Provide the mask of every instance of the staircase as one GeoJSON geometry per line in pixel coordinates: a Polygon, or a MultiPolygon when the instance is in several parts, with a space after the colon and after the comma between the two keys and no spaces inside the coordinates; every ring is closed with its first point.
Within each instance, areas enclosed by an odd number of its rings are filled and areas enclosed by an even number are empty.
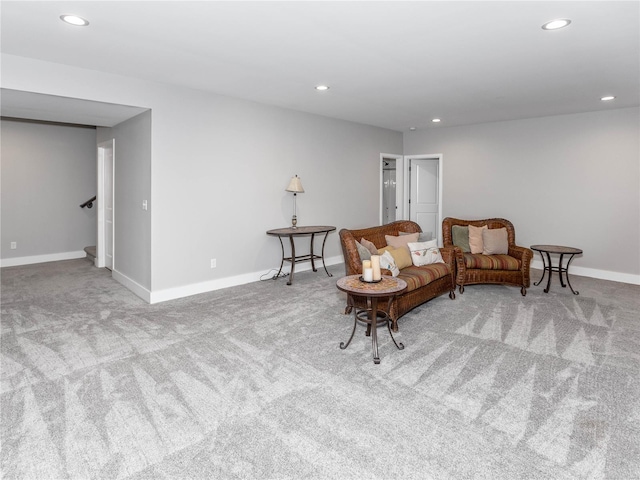
{"type": "Polygon", "coordinates": [[[87,254],[87,258],[93,262],[95,261],[96,255],[96,246],[88,246],[84,248],[84,250],[87,254]]]}

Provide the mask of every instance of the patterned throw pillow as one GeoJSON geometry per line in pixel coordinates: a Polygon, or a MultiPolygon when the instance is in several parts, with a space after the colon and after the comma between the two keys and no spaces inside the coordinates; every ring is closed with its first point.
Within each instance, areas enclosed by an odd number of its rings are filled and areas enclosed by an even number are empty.
{"type": "Polygon", "coordinates": [[[444,263],[444,262],[437,244],[436,239],[428,242],[412,242],[408,244],[408,246],[411,252],[411,258],[415,266],[422,266],[437,263],[444,263]]]}
{"type": "Polygon", "coordinates": [[[380,257],[380,264],[381,268],[387,269],[391,271],[393,276],[395,277],[399,275],[399,270],[397,266],[393,257],[389,251],[385,251],[380,257]]]}

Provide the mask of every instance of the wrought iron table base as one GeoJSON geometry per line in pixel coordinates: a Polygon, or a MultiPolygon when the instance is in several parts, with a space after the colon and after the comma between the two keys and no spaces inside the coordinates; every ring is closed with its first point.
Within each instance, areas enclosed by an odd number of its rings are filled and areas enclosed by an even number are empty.
{"type": "Polygon", "coordinates": [[[391,338],[397,349],[401,350],[405,348],[403,343],[396,342],[391,330],[389,314],[386,312],[390,310],[394,296],[389,297],[387,311],[382,310],[378,310],[378,297],[367,297],[367,303],[371,306],[366,309],[360,309],[353,307],[350,294],[346,313],[353,308],[354,312],[354,325],[349,339],[346,343],[340,342],[340,349],[346,349],[352,341],[359,321],[367,324],[366,336],[371,336],[372,342],[372,346],[373,360],[375,364],[380,364],[380,358],[378,352],[377,331],[378,321],[385,322],[391,338]]]}
{"type": "Polygon", "coordinates": [[[550,253],[549,251],[545,251],[546,257],[543,255],[543,251],[538,250],[541,256],[543,263],[543,272],[542,276],[538,282],[533,285],[538,286],[543,280],[548,273],[547,286],[543,291],[548,294],[550,288],[552,273],[557,272],[559,276],[560,284],[564,289],[568,285],[574,295],[579,295],[579,292],[574,290],[571,285],[568,274],[569,265],[576,253],[571,253],[568,261],[565,267],[562,266],[564,253],[560,253],[559,262],[557,268],[552,265],[550,253]],[[566,285],[563,280],[563,272],[566,279],[566,285]]]}
{"type": "Polygon", "coordinates": [[[327,270],[325,262],[324,255],[326,241],[329,233],[337,228],[330,226],[304,226],[302,227],[292,227],[267,231],[267,235],[277,236],[281,245],[282,260],[278,272],[273,278],[276,279],[280,277],[285,261],[291,262],[291,268],[287,285],[292,285],[295,271],[296,262],[310,261],[313,272],[318,272],[314,260],[321,260],[326,273],[330,277],[334,276],[327,270]],[[296,256],[294,237],[303,236],[310,235],[310,254],[296,256]],[[315,235],[319,233],[324,233],[324,237],[322,245],[321,255],[314,254],[314,243],[315,235]],[[291,250],[291,257],[285,257],[284,245],[282,239],[283,235],[289,237],[291,250]]]}

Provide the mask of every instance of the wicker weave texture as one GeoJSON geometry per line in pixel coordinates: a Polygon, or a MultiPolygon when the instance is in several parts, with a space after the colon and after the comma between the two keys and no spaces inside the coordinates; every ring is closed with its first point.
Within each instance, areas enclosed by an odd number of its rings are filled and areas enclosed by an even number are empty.
{"type": "Polygon", "coordinates": [[[534,254],[530,249],[515,245],[515,230],[513,224],[506,219],[496,218],[477,220],[466,220],[448,217],[443,220],[443,243],[445,247],[454,247],[456,258],[456,284],[460,287],[460,291],[464,291],[464,285],[475,284],[503,284],[521,287],[522,294],[526,295],[526,290],[530,285],[530,264],[534,254]],[[520,260],[521,269],[517,271],[499,270],[467,269],[464,260],[464,254],[460,248],[453,246],[452,235],[452,229],[453,225],[465,226],[472,225],[478,227],[487,225],[489,229],[506,228],[508,237],[509,255],[520,260]]]}
{"type": "MultiPolygon", "coordinates": [[[[379,226],[352,230],[344,229],[340,230],[339,234],[345,262],[346,275],[362,274],[362,264],[355,243],[363,238],[373,243],[378,249],[386,246],[385,235],[397,236],[402,232],[410,233],[421,232],[421,228],[416,222],[402,220],[379,226]]],[[[455,299],[455,248],[449,247],[440,249],[443,259],[449,266],[451,274],[436,280],[424,286],[396,297],[392,303],[388,313],[392,321],[392,327],[394,331],[398,330],[398,319],[413,308],[429,300],[445,293],[449,293],[451,297],[455,299]]],[[[352,297],[349,304],[360,309],[367,308],[367,303],[365,297],[352,297]]],[[[386,301],[380,300],[380,306],[386,308],[386,301]]],[[[382,274],[391,275],[390,271],[382,269],[382,274]]]]}

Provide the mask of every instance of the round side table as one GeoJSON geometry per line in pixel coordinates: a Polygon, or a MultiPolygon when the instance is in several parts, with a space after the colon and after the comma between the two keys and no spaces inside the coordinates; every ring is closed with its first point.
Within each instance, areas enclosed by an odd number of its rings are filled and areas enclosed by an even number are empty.
{"type": "Polygon", "coordinates": [[[364,309],[354,308],[354,325],[350,338],[346,343],[340,342],[340,349],[346,349],[354,336],[358,320],[367,324],[366,336],[371,336],[372,342],[373,360],[376,365],[380,363],[377,340],[377,330],[378,322],[385,322],[390,335],[396,347],[400,350],[404,349],[404,345],[395,341],[390,326],[389,311],[394,297],[406,290],[407,285],[404,280],[388,276],[382,276],[381,282],[371,283],[360,280],[360,275],[351,275],[338,280],[337,285],[338,289],[348,294],[348,306],[353,308],[352,296],[366,297],[368,308],[364,309]],[[388,304],[386,310],[377,308],[379,298],[388,298],[388,304]]]}
{"type": "Polygon", "coordinates": [[[572,247],[553,245],[531,245],[531,249],[539,252],[542,258],[543,264],[543,274],[540,280],[533,285],[537,286],[541,283],[547,273],[548,273],[547,287],[544,290],[545,294],[549,292],[551,281],[552,272],[558,272],[561,286],[564,288],[568,285],[574,295],[578,295],[580,293],[574,290],[571,285],[569,280],[568,273],[569,266],[574,256],[584,252],[580,249],[572,247]],[[551,258],[550,254],[560,254],[559,262],[557,267],[552,266],[551,258]],[[570,255],[569,259],[565,267],[563,267],[563,255],[570,255]],[[566,279],[566,286],[563,280],[563,272],[566,279]]]}

